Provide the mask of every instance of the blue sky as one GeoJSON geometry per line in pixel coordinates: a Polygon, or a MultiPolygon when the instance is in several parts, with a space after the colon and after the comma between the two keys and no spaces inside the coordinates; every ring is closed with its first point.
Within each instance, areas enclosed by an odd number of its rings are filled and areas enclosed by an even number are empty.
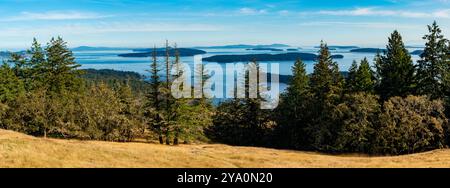
{"type": "Polygon", "coordinates": [[[211,0],[207,1],[181,0],[150,1],[140,0],[12,0],[0,0],[0,49],[29,47],[33,37],[37,37],[41,42],[45,42],[52,36],[61,35],[72,46],[86,45],[97,46],[120,46],[141,47],[162,44],[166,38],[183,46],[218,45],[226,44],[247,43],[254,44],[283,43],[298,46],[313,46],[324,40],[330,44],[343,45],[382,46],[386,43],[388,35],[395,29],[399,30],[408,44],[423,44],[421,38],[426,31],[426,25],[435,20],[440,24],[446,35],[450,35],[450,0],[302,0],[211,0]]]}

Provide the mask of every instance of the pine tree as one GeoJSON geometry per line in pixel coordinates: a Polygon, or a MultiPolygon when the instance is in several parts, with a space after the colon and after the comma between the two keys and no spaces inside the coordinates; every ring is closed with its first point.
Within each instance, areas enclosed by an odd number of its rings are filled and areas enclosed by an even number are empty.
{"type": "Polygon", "coordinates": [[[337,63],[332,60],[327,44],[322,42],[320,47],[319,56],[316,63],[314,67],[314,71],[311,76],[310,81],[310,87],[312,92],[319,103],[318,105],[323,105],[326,103],[335,103],[339,98],[341,96],[344,83],[344,79],[340,73],[337,63]]]}
{"type": "Polygon", "coordinates": [[[24,86],[23,82],[22,81],[19,77],[17,77],[13,70],[7,63],[3,63],[0,67],[0,103],[4,103],[6,104],[15,100],[16,98],[25,93],[24,86]]]}
{"type": "Polygon", "coordinates": [[[368,61],[367,58],[364,58],[361,62],[356,74],[355,79],[356,82],[355,87],[356,85],[355,90],[356,92],[360,92],[373,93],[375,84],[374,78],[375,78],[373,71],[371,69],[368,61]]]}
{"type": "Polygon", "coordinates": [[[152,54],[152,59],[151,68],[149,71],[151,75],[150,84],[150,91],[146,97],[147,99],[147,107],[152,109],[148,109],[145,114],[147,117],[152,119],[149,126],[151,129],[155,130],[158,135],[158,137],[160,144],[164,143],[163,139],[162,120],[162,116],[163,104],[161,92],[163,85],[158,74],[161,70],[159,68],[158,64],[156,47],[154,47],[152,54]]]}
{"type": "Polygon", "coordinates": [[[306,72],[306,66],[299,58],[295,63],[292,69],[293,76],[290,82],[286,93],[281,96],[280,104],[276,110],[276,115],[277,127],[275,131],[278,142],[279,145],[283,147],[297,148],[297,149],[306,147],[307,141],[305,140],[306,134],[304,130],[308,121],[308,111],[310,96],[308,82],[309,84],[309,78],[306,72]]]}
{"type": "Polygon", "coordinates": [[[356,77],[358,70],[358,63],[354,60],[350,68],[349,67],[348,75],[345,82],[346,84],[346,85],[345,89],[349,92],[356,92],[357,89],[356,77]]]}
{"type": "Polygon", "coordinates": [[[409,53],[405,47],[400,34],[398,31],[394,31],[389,38],[389,43],[387,46],[387,50],[383,56],[382,54],[380,61],[377,66],[377,74],[379,75],[380,83],[378,87],[378,92],[380,95],[382,100],[386,100],[394,96],[406,96],[412,93],[414,85],[414,80],[415,68],[412,61],[411,57],[409,53]]]}
{"type": "Polygon", "coordinates": [[[312,119],[307,129],[309,135],[313,146],[315,149],[324,150],[329,150],[332,143],[335,139],[336,134],[339,130],[339,126],[333,122],[332,113],[333,109],[339,104],[342,94],[344,79],[340,73],[337,63],[332,60],[329,50],[326,44],[322,42],[320,48],[317,62],[314,67],[314,71],[311,76],[309,86],[312,93],[312,99],[314,106],[311,107],[312,119]]]}
{"type": "Polygon", "coordinates": [[[433,99],[444,98],[445,85],[444,87],[446,73],[447,74],[450,74],[450,69],[448,53],[447,46],[448,40],[440,33],[443,33],[435,21],[433,24],[428,26],[429,33],[422,38],[425,40],[427,40],[424,51],[421,55],[421,58],[418,62],[418,68],[416,77],[418,82],[417,93],[421,95],[427,95],[433,99]]]}
{"type": "Polygon", "coordinates": [[[53,37],[48,44],[46,49],[47,59],[42,64],[38,65],[42,78],[42,83],[49,92],[59,94],[65,91],[76,91],[80,89],[81,81],[79,77],[81,71],[77,68],[81,66],[75,62],[75,59],[72,53],[68,48],[66,42],[64,42],[62,38],[60,37],[54,39],[53,37]]]}
{"type": "Polygon", "coordinates": [[[30,76],[32,81],[33,79],[33,83],[31,83],[27,84],[29,90],[40,87],[41,86],[43,81],[41,79],[40,75],[44,74],[44,73],[41,69],[40,71],[40,66],[44,64],[46,60],[45,52],[41,45],[37,40],[38,39],[34,38],[33,41],[32,45],[28,52],[31,56],[29,60],[29,64],[31,68],[31,71],[30,76]]]}
{"type": "Polygon", "coordinates": [[[171,101],[171,97],[172,97],[170,92],[171,88],[170,89],[171,84],[170,75],[171,66],[170,59],[170,52],[169,54],[170,49],[168,41],[166,39],[165,50],[166,55],[165,58],[166,77],[165,90],[165,123],[164,127],[165,129],[166,139],[165,141],[167,145],[170,145],[170,129],[169,131],[170,126],[172,113],[171,108],[172,103],[171,101]]]}

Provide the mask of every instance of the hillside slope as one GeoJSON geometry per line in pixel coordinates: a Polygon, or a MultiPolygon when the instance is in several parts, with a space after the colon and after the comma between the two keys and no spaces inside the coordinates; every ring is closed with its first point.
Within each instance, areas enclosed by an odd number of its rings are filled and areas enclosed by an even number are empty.
{"type": "Polygon", "coordinates": [[[259,167],[385,167],[450,167],[450,150],[438,150],[425,153],[404,156],[388,157],[372,157],[352,155],[340,156],[327,155],[310,152],[302,152],[249,147],[236,147],[216,144],[208,145],[191,145],[169,146],[141,143],[117,143],[93,141],[62,140],[37,138],[10,131],[0,130],[0,167],[259,167]]]}

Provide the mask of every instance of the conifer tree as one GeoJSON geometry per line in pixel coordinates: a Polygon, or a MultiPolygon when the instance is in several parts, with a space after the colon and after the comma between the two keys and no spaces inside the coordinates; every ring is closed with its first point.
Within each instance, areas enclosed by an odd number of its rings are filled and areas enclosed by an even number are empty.
{"type": "Polygon", "coordinates": [[[331,55],[327,46],[324,42],[321,42],[318,59],[314,67],[314,71],[311,76],[309,86],[312,93],[312,100],[314,104],[310,110],[313,117],[308,128],[307,127],[313,148],[323,150],[328,150],[335,138],[336,134],[339,130],[339,126],[333,122],[332,113],[333,109],[339,104],[342,94],[344,79],[339,70],[337,63],[332,61],[331,55]]]}
{"type": "Polygon", "coordinates": [[[80,89],[81,81],[79,78],[81,71],[77,68],[81,66],[76,63],[73,54],[69,49],[65,41],[60,37],[56,38],[52,38],[47,45],[46,52],[47,59],[42,64],[38,65],[41,72],[42,77],[42,81],[48,91],[49,92],[59,94],[65,91],[76,91],[80,89]]]}
{"type": "Polygon", "coordinates": [[[161,145],[164,143],[163,138],[163,132],[162,128],[163,124],[162,119],[162,115],[161,113],[163,109],[163,99],[161,93],[162,88],[163,84],[160,79],[159,73],[161,70],[159,69],[157,55],[156,47],[153,48],[152,57],[151,68],[149,71],[151,75],[150,80],[150,91],[146,97],[147,99],[147,107],[152,109],[147,109],[145,114],[147,117],[152,119],[149,126],[152,129],[158,134],[158,139],[161,145]]]}
{"type": "Polygon", "coordinates": [[[355,91],[360,92],[373,93],[375,84],[373,71],[371,69],[368,61],[367,58],[364,58],[361,62],[359,67],[356,73],[355,80],[355,91]]]}
{"type": "Polygon", "coordinates": [[[2,103],[6,104],[15,100],[16,98],[25,93],[24,86],[24,85],[21,79],[15,75],[14,71],[8,64],[4,63],[0,66],[0,103],[2,103]]]}
{"type": "Polygon", "coordinates": [[[348,75],[346,79],[346,87],[345,89],[350,92],[355,92],[357,90],[356,87],[356,77],[358,70],[358,64],[355,59],[349,69],[348,74],[348,75]]]}
{"type": "Polygon", "coordinates": [[[378,88],[378,92],[380,95],[382,100],[386,100],[394,96],[406,96],[412,93],[414,85],[414,80],[415,68],[412,61],[411,57],[402,40],[402,38],[399,32],[395,30],[389,38],[389,43],[387,46],[387,50],[384,55],[382,55],[379,63],[377,66],[377,73],[380,77],[380,84],[378,88]]]}
{"type": "Polygon", "coordinates": [[[416,77],[418,82],[417,93],[421,95],[427,95],[433,99],[444,98],[445,86],[444,87],[445,80],[445,76],[450,73],[450,69],[448,53],[448,49],[447,45],[448,41],[442,34],[443,33],[435,21],[433,24],[428,26],[429,33],[422,38],[428,42],[426,42],[424,52],[420,56],[421,58],[418,62],[418,68],[416,77]]]}
{"type": "Polygon", "coordinates": [[[304,130],[308,121],[308,116],[310,95],[308,83],[309,83],[309,78],[306,72],[306,66],[299,58],[295,63],[292,69],[293,76],[290,82],[286,93],[282,95],[279,106],[276,110],[276,117],[277,123],[276,134],[279,146],[298,148],[305,148],[307,143],[305,139],[306,135],[304,130]]]}

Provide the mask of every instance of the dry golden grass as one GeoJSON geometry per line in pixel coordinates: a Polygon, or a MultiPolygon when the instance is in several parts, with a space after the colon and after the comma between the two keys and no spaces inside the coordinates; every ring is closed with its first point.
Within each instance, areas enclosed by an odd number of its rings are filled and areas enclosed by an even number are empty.
{"type": "Polygon", "coordinates": [[[337,156],[308,152],[304,152],[248,147],[236,147],[216,144],[208,145],[193,145],[167,146],[155,144],[137,143],[117,143],[93,141],[62,140],[37,138],[10,131],[0,130],[0,167],[171,167],[257,167],[301,167],[376,167],[450,167],[450,150],[439,150],[413,155],[389,157],[371,157],[360,155],[341,155],[337,156]]]}

